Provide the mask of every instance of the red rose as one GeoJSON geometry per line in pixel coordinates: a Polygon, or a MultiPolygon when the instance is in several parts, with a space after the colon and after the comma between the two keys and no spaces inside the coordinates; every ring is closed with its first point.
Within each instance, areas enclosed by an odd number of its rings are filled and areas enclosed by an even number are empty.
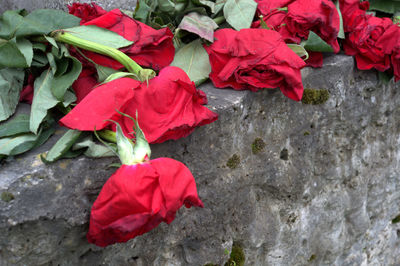
{"type": "Polygon", "coordinates": [[[122,165],[107,181],[103,187],[91,210],[90,225],[87,237],[89,242],[102,247],[119,242],[125,242],[139,235],[141,235],[151,230],[157,226],[162,222],[169,224],[174,220],[176,212],[183,204],[188,208],[192,206],[204,207],[198,196],[195,181],[190,171],[184,164],[169,158],[159,158],[150,161],[134,165],[122,165]]]}
{"type": "Polygon", "coordinates": [[[319,68],[321,68],[323,65],[323,54],[320,52],[316,52],[308,51],[309,58],[304,62],[310,67],[319,68]]]}
{"type": "Polygon", "coordinates": [[[296,0],[255,0],[256,3],[257,1],[257,13],[260,15],[266,15],[275,10],[277,10],[277,8],[281,8],[286,7],[292,2],[296,0]]]}
{"type": "Polygon", "coordinates": [[[340,26],[340,17],[334,4],[329,0],[296,0],[288,6],[288,13],[286,21],[288,29],[291,32],[302,38],[307,39],[310,31],[312,31],[332,47],[336,54],[340,49],[337,39],[340,26]]]}
{"type": "Polygon", "coordinates": [[[360,0],[339,0],[340,5],[340,9],[342,14],[344,30],[346,32],[350,32],[353,30],[350,25],[355,26],[353,25],[358,25],[362,24],[359,22],[353,23],[355,22],[350,22],[350,20],[355,20],[359,19],[363,20],[366,14],[365,11],[369,9],[369,2],[367,1],[360,2],[360,0]]]}
{"type": "Polygon", "coordinates": [[[88,21],[89,21],[102,15],[108,12],[103,9],[103,8],[99,6],[94,3],[89,4],[85,3],[73,3],[72,5],[68,5],[69,13],[82,19],[80,23],[81,25],[88,21]]]}
{"type": "Polygon", "coordinates": [[[303,60],[294,53],[284,42],[280,34],[272,30],[260,29],[244,29],[237,31],[230,29],[222,29],[215,32],[215,37],[216,41],[211,45],[205,48],[209,56],[212,69],[210,77],[215,86],[220,88],[231,87],[237,90],[249,89],[255,91],[265,88],[280,88],[284,95],[294,100],[298,101],[302,98],[303,90],[300,69],[306,65],[303,60]]]}
{"type": "Polygon", "coordinates": [[[218,115],[202,105],[206,102],[204,93],[197,90],[184,71],[176,67],[169,66],[161,70],[158,76],[150,80],[148,85],[129,78],[118,79],[99,86],[87,95],[73,110],[60,120],[61,125],[74,129],[91,131],[95,128],[99,130],[111,124],[104,119],[111,119],[120,123],[126,135],[132,137],[129,133],[134,125],[131,120],[117,113],[116,110],[135,117],[138,111],[138,120],[147,140],[151,143],[159,143],[171,139],[177,139],[189,135],[196,127],[210,123],[217,119],[218,115]]]}
{"type": "MultiPolygon", "coordinates": [[[[126,54],[139,64],[157,70],[169,65],[172,61],[175,53],[175,49],[173,45],[173,35],[169,28],[165,28],[158,30],[152,28],[123,14],[120,10],[115,9],[92,19],[84,17],[83,18],[86,22],[82,25],[93,25],[107,29],[115,32],[127,39],[134,42],[133,45],[119,49],[126,54]]],[[[116,69],[123,68],[123,65],[116,61],[110,58],[93,52],[85,51],[85,54],[96,63],[108,67],[116,69]]]]}
{"type": "MultiPolygon", "coordinates": [[[[335,6],[330,0],[308,0],[286,1],[280,0],[278,1],[260,1],[259,4],[258,9],[268,27],[279,32],[287,43],[300,43],[302,39],[307,39],[310,31],[315,33],[332,47],[336,54],[340,49],[337,39],[340,25],[340,18],[335,6]],[[278,10],[277,8],[282,8],[287,7],[287,12],[278,10]]],[[[252,24],[252,28],[259,28],[261,22],[257,21],[252,24]]]]}
{"type": "Polygon", "coordinates": [[[390,55],[391,62],[396,82],[400,79],[400,26],[397,24],[393,24],[393,25],[386,29],[386,30],[379,39],[376,43],[376,46],[380,48],[385,54],[390,55]]]}
{"type": "Polygon", "coordinates": [[[389,18],[380,18],[365,14],[364,17],[358,12],[354,12],[353,18],[348,21],[348,28],[352,29],[345,40],[344,45],[344,49],[345,53],[356,57],[357,67],[362,70],[366,70],[374,68],[382,72],[390,68],[390,57],[380,48],[376,46],[376,43],[383,34],[393,23],[389,18]]]}
{"type": "Polygon", "coordinates": [[[84,67],[76,81],[72,84],[72,87],[74,91],[77,98],[76,103],[78,103],[82,101],[84,97],[86,97],[98,84],[98,82],[95,76],[96,74],[96,70],[92,68],[86,68],[84,67]]]}

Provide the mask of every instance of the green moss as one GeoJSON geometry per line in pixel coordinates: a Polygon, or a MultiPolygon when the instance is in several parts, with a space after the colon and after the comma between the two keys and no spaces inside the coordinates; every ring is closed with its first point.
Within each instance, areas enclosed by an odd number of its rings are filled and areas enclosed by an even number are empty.
{"type": "Polygon", "coordinates": [[[309,259],[309,263],[310,262],[316,259],[316,255],[314,254],[312,254],[309,259]]]}
{"type": "Polygon", "coordinates": [[[304,89],[302,100],[301,100],[303,104],[309,104],[316,105],[325,103],[329,98],[329,94],[328,90],[324,89],[304,89]]]}
{"type": "Polygon", "coordinates": [[[252,152],[253,154],[257,154],[261,152],[265,147],[266,145],[262,138],[256,138],[253,142],[251,146],[252,148],[252,152]]]}
{"type": "Polygon", "coordinates": [[[310,132],[309,131],[305,131],[304,134],[304,136],[306,136],[310,135],[310,132]]]}
{"type": "Polygon", "coordinates": [[[220,266],[218,264],[208,263],[203,266],[220,266]]]}
{"type": "Polygon", "coordinates": [[[229,260],[226,262],[224,266],[244,266],[245,259],[245,255],[243,250],[239,245],[235,244],[233,244],[232,249],[229,260]]]}
{"type": "Polygon", "coordinates": [[[398,223],[400,222],[400,214],[398,215],[393,219],[392,218],[392,222],[393,224],[398,223]]]}
{"type": "Polygon", "coordinates": [[[240,156],[236,154],[235,154],[230,158],[229,158],[226,164],[229,168],[233,169],[237,168],[237,167],[240,163],[240,156]]]}
{"type": "Polygon", "coordinates": [[[13,200],[14,199],[14,195],[12,193],[8,192],[3,192],[1,195],[1,200],[3,200],[5,202],[9,202],[13,200]]]}

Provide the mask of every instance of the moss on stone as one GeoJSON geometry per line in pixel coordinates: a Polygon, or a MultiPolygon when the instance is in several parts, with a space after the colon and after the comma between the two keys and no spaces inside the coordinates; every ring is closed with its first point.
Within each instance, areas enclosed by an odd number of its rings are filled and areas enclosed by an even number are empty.
{"type": "Polygon", "coordinates": [[[9,202],[13,200],[14,199],[14,195],[12,193],[8,192],[3,192],[1,195],[1,200],[3,200],[5,202],[9,202]]]}
{"type": "Polygon", "coordinates": [[[306,136],[310,135],[310,132],[309,131],[305,131],[304,134],[304,136],[306,136]]]}
{"type": "Polygon", "coordinates": [[[224,266],[244,266],[245,260],[245,255],[243,249],[237,244],[233,244],[232,249],[229,260],[226,262],[224,266]]]}
{"type": "Polygon", "coordinates": [[[220,266],[218,264],[208,263],[203,266],[220,266]]]}
{"type": "Polygon", "coordinates": [[[230,158],[229,158],[226,164],[229,168],[233,169],[237,168],[237,167],[240,163],[240,156],[236,154],[235,154],[230,158]]]}
{"type": "Polygon", "coordinates": [[[253,154],[257,154],[261,152],[265,147],[266,145],[262,138],[256,138],[253,142],[251,146],[252,148],[252,152],[253,154]]]}
{"type": "Polygon", "coordinates": [[[329,93],[327,89],[304,89],[302,100],[301,100],[303,104],[309,104],[316,105],[325,103],[329,98],[329,93]]]}
{"type": "Polygon", "coordinates": [[[316,259],[316,255],[314,254],[312,254],[309,259],[309,263],[310,262],[316,259]]]}
{"type": "Polygon", "coordinates": [[[392,218],[392,222],[393,224],[398,223],[400,222],[400,214],[398,215],[393,219],[392,218]]]}

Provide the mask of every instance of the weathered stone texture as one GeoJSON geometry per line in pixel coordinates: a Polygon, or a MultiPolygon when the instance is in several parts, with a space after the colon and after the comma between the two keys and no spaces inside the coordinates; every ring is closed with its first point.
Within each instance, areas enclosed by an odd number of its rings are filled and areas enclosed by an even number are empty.
{"type": "Polygon", "coordinates": [[[288,100],[277,90],[267,90],[256,93],[215,89],[210,83],[201,87],[209,96],[209,106],[220,115],[219,121],[199,129],[187,138],[152,146],[153,158],[167,156],[184,162],[192,171],[197,181],[199,194],[206,208],[181,209],[172,225],[163,224],[151,232],[128,242],[101,249],[87,243],[85,237],[88,225],[90,207],[103,184],[114,170],[105,168],[117,159],[112,158],[95,160],[83,157],[72,160],[62,160],[52,165],[43,165],[37,155],[52,144],[8,162],[0,169],[0,194],[11,195],[0,201],[0,265],[203,265],[207,263],[223,264],[227,259],[225,249],[230,250],[234,242],[242,246],[246,255],[246,265],[400,265],[400,223],[391,222],[400,212],[400,152],[399,148],[400,136],[400,84],[381,85],[375,71],[355,71],[352,57],[336,55],[326,58],[323,69],[303,69],[304,88],[328,89],[330,96],[327,102],[317,105],[308,105],[288,100]],[[254,154],[252,144],[261,139],[266,145],[254,154]],[[235,155],[235,161],[229,168],[227,163],[235,155]]]}

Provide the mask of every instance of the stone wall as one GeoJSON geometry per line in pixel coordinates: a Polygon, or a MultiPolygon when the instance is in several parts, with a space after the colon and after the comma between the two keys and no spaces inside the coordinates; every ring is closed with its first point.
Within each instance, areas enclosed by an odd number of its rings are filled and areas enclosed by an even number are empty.
{"type": "MultiPolygon", "coordinates": [[[[352,56],[337,55],[326,58],[323,69],[303,69],[304,88],[330,92],[328,101],[313,105],[295,102],[285,98],[277,89],[255,93],[215,89],[210,83],[202,86],[209,98],[209,107],[220,114],[219,121],[199,129],[186,138],[152,146],[153,158],[167,156],[184,162],[192,171],[197,181],[199,194],[206,208],[181,209],[172,225],[162,224],[154,230],[124,244],[118,244],[102,249],[86,243],[86,236],[90,208],[103,184],[115,169],[106,169],[116,158],[100,159],[81,158],[70,160],[63,160],[51,165],[44,165],[37,156],[48,148],[61,135],[61,130],[46,146],[14,159],[0,167],[0,265],[201,265],[211,263],[223,265],[233,245],[240,247],[245,253],[247,265],[398,265],[400,261],[400,223],[396,223],[400,212],[400,153],[399,149],[400,135],[400,84],[381,85],[378,81],[376,72],[355,70],[352,56]]],[[[27,108],[21,105],[20,112],[27,108]]]]}
{"type": "MultiPolygon", "coordinates": [[[[51,165],[43,165],[38,155],[46,150],[62,135],[62,129],[43,147],[9,161],[0,167],[0,265],[204,265],[208,263],[223,265],[228,259],[233,245],[244,252],[246,258],[245,265],[400,265],[400,258],[400,98],[400,83],[380,84],[375,71],[357,71],[352,58],[344,55],[335,55],[326,58],[322,69],[303,68],[303,81],[309,105],[286,99],[278,90],[267,90],[256,93],[214,89],[211,83],[201,87],[208,95],[210,108],[220,114],[218,122],[197,129],[190,137],[152,146],[153,158],[165,156],[184,162],[191,170],[196,179],[199,194],[206,208],[181,209],[170,225],[162,224],[151,232],[125,243],[102,248],[88,244],[85,237],[87,231],[90,208],[105,181],[115,170],[106,167],[117,158],[93,159],[82,157],[71,160],[63,160],[51,165]]],[[[1,9],[20,7],[62,7],[63,1],[5,1],[1,9]]],[[[18,112],[29,112],[29,106],[21,105],[18,112]]],[[[112,7],[113,1],[105,1],[112,7]]]]}

